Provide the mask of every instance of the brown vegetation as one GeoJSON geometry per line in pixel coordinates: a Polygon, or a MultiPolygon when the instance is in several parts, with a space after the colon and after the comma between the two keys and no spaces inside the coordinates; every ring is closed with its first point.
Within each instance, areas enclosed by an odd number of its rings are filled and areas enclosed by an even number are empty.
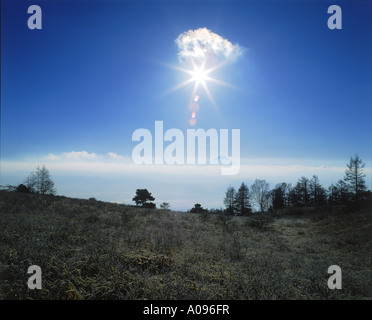
{"type": "Polygon", "coordinates": [[[223,216],[207,213],[185,213],[134,207],[116,204],[54,196],[12,193],[3,191],[0,196],[0,299],[340,299],[371,299],[370,259],[371,237],[371,211],[367,209],[351,212],[345,207],[333,207],[332,212],[327,209],[287,209],[280,212],[243,217],[223,216]],[[42,290],[30,290],[27,286],[27,268],[34,264],[42,268],[42,290]],[[327,288],[328,267],[335,264],[342,268],[342,290],[331,290],[327,288]]]}

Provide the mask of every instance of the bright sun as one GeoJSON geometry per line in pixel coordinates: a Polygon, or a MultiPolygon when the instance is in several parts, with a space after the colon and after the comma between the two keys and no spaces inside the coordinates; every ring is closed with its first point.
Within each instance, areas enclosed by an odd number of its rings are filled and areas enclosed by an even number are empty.
{"type": "Polygon", "coordinates": [[[204,66],[198,67],[195,66],[194,70],[191,73],[192,77],[192,81],[195,81],[197,86],[201,83],[204,87],[205,84],[205,81],[208,80],[208,73],[204,68],[204,66]]]}
{"type": "Polygon", "coordinates": [[[194,83],[194,87],[191,96],[194,101],[190,104],[190,108],[192,112],[191,118],[189,120],[189,124],[193,127],[196,123],[196,112],[199,108],[198,99],[199,101],[199,96],[197,93],[197,91],[201,85],[210,100],[215,108],[217,109],[217,106],[215,102],[207,85],[207,82],[213,82],[222,85],[226,86],[230,86],[230,85],[222,81],[216,79],[209,76],[209,74],[218,69],[222,67],[224,63],[217,64],[209,68],[206,68],[206,61],[204,60],[201,64],[197,65],[194,60],[190,60],[188,66],[193,68],[187,69],[176,66],[169,66],[172,68],[183,72],[190,75],[190,78],[172,88],[170,91],[173,91],[181,88],[189,84],[194,83]]]}
{"type": "Polygon", "coordinates": [[[230,86],[230,85],[222,81],[216,79],[209,76],[209,74],[218,69],[224,65],[224,62],[207,69],[205,66],[206,61],[204,61],[198,65],[193,61],[191,63],[192,69],[186,69],[181,67],[175,66],[169,66],[172,68],[183,72],[190,75],[191,77],[185,81],[173,87],[170,91],[174,91],[191,83],[194,83],[194,88],[192,94],[192,98],[195,95],[200,85],[202,86],[213,105],[215,105],[213,98],[209,90],[206,82],[210,81],[224,86],[230,86]]]}

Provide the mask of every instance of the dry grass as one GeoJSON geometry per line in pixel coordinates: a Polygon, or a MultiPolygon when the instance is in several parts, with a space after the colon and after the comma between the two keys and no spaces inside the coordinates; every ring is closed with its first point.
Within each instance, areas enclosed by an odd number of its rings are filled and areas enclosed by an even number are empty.
{"type": "Polygon", "coordinates": [[[0,299],[338,299],[371,299],[371,263],[370,259],[371,239],[371,212],[367,210],[351,213],[342,207],[334,208],[331,214],[318,209],[292,210],[275,214],[246,217],[227,217],[209,214],[197,214],[145,209],[96,201],[0,192],[0,299]],[[42,268],[42,290],[30,290],[27,286],[27,268],[34,263],[42,268]],[[331,290],[327,288],[328,267],[335,264],[342,268],[342,290],[331,290]]]}

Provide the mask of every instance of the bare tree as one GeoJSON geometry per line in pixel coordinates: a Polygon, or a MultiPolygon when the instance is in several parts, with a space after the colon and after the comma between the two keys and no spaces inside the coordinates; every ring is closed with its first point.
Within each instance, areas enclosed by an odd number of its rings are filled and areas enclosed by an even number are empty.
{"type": "Polygon", "coordinates": [[[41,168],[37,166],[36,170],[29,175],[25,180],[24,183],[29,190],[34,193],[43,194],[50,194],[55,195],[56,191],[54,187],[54,183],[50,176],[49,171],[45,166],[44,164],[41,168]]]}
{"type": "Polygon", "coordinates": [[[255,183],[251,185],[251,197],[253,204],[257,205],[260,209],[261,212],[264,212],[268,210],[270,203],[270,188],[269,183],[264,180],[255,179],[255,183]]]}

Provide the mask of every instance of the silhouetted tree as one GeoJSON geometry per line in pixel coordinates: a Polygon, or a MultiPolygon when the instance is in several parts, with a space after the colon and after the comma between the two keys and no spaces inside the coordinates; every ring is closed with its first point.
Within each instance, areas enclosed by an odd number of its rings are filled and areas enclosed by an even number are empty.
{"type": "Polygon", "coordinates": [[[365,175],[363,172],[363,168],[366,166],[358,155],[354,155],[354,157],[351,157],[346,170],[344,179],[347,184],[349,191],[351,194],[354,202],[356,203],[360,200],[367,189],[365,183],[365,175]]]}
{"type": "Polygon", "coordinates": [[[16,192],[21,193],[31,193],[31,191],[23,184],[21,184],[17,187],[16,192]]]}
{"type": "Polygon", "coordinates": [[[294,207],[295,206],[309,206],[310,204],[310,188],[309,190],[310,183],[309,179],[305,177],[301,177],[298,181],[296,185],[293,190],[292,199],[294,207]]]}
{"type": "Polygon", "coordinates": [[[198,204],[195,204],[193,208],[189,211],[192,213],[200,213],[207,212],[208,210],[203,208],[201,205],[202,204],[196,203],[198,204]]]}
{"type": "Polygon", "coordinates": [[[153,194],[149,193],[147,189],[138,189],[137,188],[135,197],[131,200],[135,202],[137,206],[140,205],[143,207],[151,208],[155,208],[157,206],[153,203],[147,201],[153,201],[156,199],[151,195],[153,194]]]}
{"type": "Polygon", "coordinates": [[[237,192],[235,196],[234,203],[234,210],[235,214],[239,215],[243,215],[249,213],[251,213],[251,205],[249,199],[249,189],[247,185],[243,182],[237,192]]]}
{"type": "Polygon", "coordinates": [[[164,202],[160,204],[160,208],[164,210],[169,210],[170,205],[169,204],[168,202],[164,202]]]}
{"type": "Polygon", "coordinates": [[[234,214],[234,203],[235,199],[236,191],[234,187],[230,186],[227,190],[225,195],[224,202],[224,203],[226,207],[226,213],[231,215],[234,214]]]}
{"type": "Polygon", "coordinates": [[[277,184],[273,190],[271,192],[272,205],[274,210],[282,209],[287,207],[290,206],[290,200],[289,196],[291,188],[291,185],[283,182],[284,183],[277,184]]]}
{"type": "Polygon", "coordinates": [[[328,188],[328,201],[330,205],[338,204],[338,191],[336,186],[332,183],[328,188]]]}
{"type": "Polygon", "coordinates": [[[326,202],[326,191],[321,185],[319,181],[319,178],[315,175],[312,176],[314,177],[310,180],[309,184],[309,188],[310,204],[313,206],[320,206],[325,204],[326,202]]]}
{"type": "Polygon", "coordinates": [[[147,208],[154,209],[156,208],[156,204],[151,202],[146,202],[148,203],[144,203],[143,206],[143,207],[147,208]]]}
{"type": "Polygon", "coordinates": [[[297,193],[296,192],[295,187],[291,187],[288,194],[288,199],[289,205],[290,207],[294,207],[298,205],[299,202],[297,193]]]}
{"type": "Polygon", "coordinates": [[[340,204],[346,204],[350,202],[350,194],[349,189],[345,181],[341,179],[337,182],[336,186],[338,190],[339,199],[338,202],[340,204]]]}
{"type": "Polygon", "coordinates": [[[47,169],[44,164],[41,168],[37,166],[36,170],[29,175],[25,180],[24,183],[29,190],[34,193],[43,194],[52,194],[52,195],[56,194],[56,191],[54,187],[54,183],[50,176],[48,169],[47,169]]]}
{"type": "Polygon", "coordinates": [[[269,183],[268,183],[264,180],[262,180],[256,179],[254,183],[251,186],[251,190],[250,194],[251,198],[251,201],[259,207],[261,212],[263,212],[267,211],[270,205],[270,188],[269,183]]]}
{"type": "Polygon", "coordinates": [[[333,204],[342,204],[344,205],[349,203],[350,201],[350,193],[347,185],[345,181],[344,180],[340,180],[334,185],[332,184],[329,189],[329,201],[333,204]]]}

